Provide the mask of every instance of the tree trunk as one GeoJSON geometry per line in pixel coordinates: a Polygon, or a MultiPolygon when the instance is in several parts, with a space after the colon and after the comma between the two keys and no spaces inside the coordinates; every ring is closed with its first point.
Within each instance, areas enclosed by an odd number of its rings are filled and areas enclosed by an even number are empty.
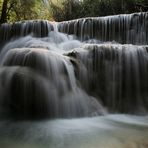
{"type": "Polygon", "coordinates": [[[0,20],[0,24],[8,22],[7,21],[7,5],[8,7],[7,3],[8,5],[8,0],[4,0],[3,3],[2,7],[2,11],[0,20]]]}

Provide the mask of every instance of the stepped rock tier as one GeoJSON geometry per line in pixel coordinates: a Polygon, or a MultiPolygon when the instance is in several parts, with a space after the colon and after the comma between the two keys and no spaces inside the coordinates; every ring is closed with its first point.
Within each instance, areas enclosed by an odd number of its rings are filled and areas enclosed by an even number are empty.
{"type": "Polygon", "coordinates": [[[127,15],[127,14],[118,15],[103,17],[97,17],[83,18],[75,20],[68,21],[56,23],[51,22],[44,20],[35,20],[31,21],[17,22],[13,24],[2,24],[0,27],[0,43],[6,42],[7,41],[13,38],[24,36],[31,34],[36,37],[43,37],[48,36],[49,31],[58,30],[63,33],[75,35],[79,40],[84,41],[91,39],[96,39],[102,41],[113,41],[124,44],[148,44],[148,14],[147,12],[143,12],[141,13],[136,13],[127,15]]]}
{"type": "Polygon", "coordinates": [[[1,44],[6,42],[12,39],[21,37],[31,34],[36,37],[43,37],[48,36],[48,32],[49,32],[53,30],[54,30],[52,23],[48,22],[50,21],[42,20],[32,20],[30,21],[18,22],[11,24],[2,24],[0,27],[0,42],[1,44]]]}
{"type": "Polygon", "coordinates": [[[111,16],[103,17],[85,18],[69,21],[59,23],[58,27],[60,32],[63,32],[67,34],[73,34],[77,36],[81,41],[92,39],[96,39],[102,41],[113,41],[124,44],[148,44],[148,13],[133,13],[135,14],[131,14],[127,15],[127,14],[111,16]]]}

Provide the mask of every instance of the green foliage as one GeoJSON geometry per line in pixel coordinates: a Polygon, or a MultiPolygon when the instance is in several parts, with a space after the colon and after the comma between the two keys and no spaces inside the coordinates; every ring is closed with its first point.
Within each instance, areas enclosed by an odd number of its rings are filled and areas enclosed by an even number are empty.
{"type": "Polygon", "coordinates": [[[81,2],[72,0],[64,0],[66,1],[62,1],[58,6],[57,3],[55,3],[51,2],[50,5],[52,15],[55,20],[56,21],[60,21],[73,19],[81,17],[83,17],[82,11],[82,7],[81,2]]]}
{"type": "Polygon", "coordinates": [[[94,1],[88,0],[83,0],[83,6],[82,6],[84,11],[83,12],[84,16],[103,16],[116,14],[120,14],[131,13],[141,11],[136,5],[137,4],[148,5],[148,1],[146,0],[92,0],[94,1]]]}
{"type": "MultiPolygon", "coordinates": [[[[51,19],[51,15],[49,14],[51,14],[48,7],[44,4],[43,0],[8,0],[7,8],[6,12],[7,10],[7,20],[8,22],[12,22],[24,20],[39,19],[51,19]]],[[[2,10],[2,5],[4,1],[5,0],[0,0],[0,10],[2,10]]],[[[0,15],[1,17],[1,12],[0,15]]]]}
{"type": "Polygon", "coordinates": [[[33,11],[35,5],[35,1],[33,0],[25,0],[27,1],[23,0],[19,1],[15,0],[11,0],[10,3],[10,4],[15,3],[11,10],[10,14],[10,18],[9,18],[12,22],[14,18],[14,21],[16,21],[28,19],[34,19],[32,18],[36,17],[36,12],[34,12],[34,9],[33,11]]]}
{"type": "MultiPolygon", "coordinates": [[[[58,21],[69,20],[84,17],[102,16],[118,14],[138,12],[141,11],[148,11],[148,0],[8,0],[7,9],[7,16],[6,21],[11,22],[20,21],[20,20],[41,19],[45,19],[58,21]]],[[[2,11],[2,7],[4,0],[0,0],[0,9],[2,11]]],[[[0,10],[0,17],[1,15],[1,11],[0,10]]]]}
{"type": "MultiPolygon", "coordinates": [[[[0,0],[0,10],[3,10],[2,9],[2,0],[0,0]]],[[[0,17],[1,15],[1,11],[0,12],[0,17]]]]}

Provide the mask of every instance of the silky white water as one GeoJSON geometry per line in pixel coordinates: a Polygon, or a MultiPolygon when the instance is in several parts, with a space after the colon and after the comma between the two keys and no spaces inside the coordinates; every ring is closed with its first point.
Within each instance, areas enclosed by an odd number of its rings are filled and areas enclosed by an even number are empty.
{"type": "Polygon", "coordinates": [[[1,141],[0,142],[1,147],[12,148],[22,148],[26,147],[33,148],[49,147],[54,148],[61,148],[65,147],[72,148],[103,148],[147,148],[148,142],[147,144],[148,132],[148,117],[142,117],[123,115],[110,115],[103,117],[104,116],[91,118],[61,120],[39,121],[32,122],[32,121],[13,122],[11,121],[0,121],[0,132],[1,130],[0,137],[1,141]]]}

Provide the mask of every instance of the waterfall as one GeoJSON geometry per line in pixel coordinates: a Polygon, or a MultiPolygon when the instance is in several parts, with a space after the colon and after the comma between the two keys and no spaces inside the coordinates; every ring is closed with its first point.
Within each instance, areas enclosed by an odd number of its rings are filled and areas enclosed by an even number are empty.
{"type": "Polygon", "coordinates": [[[54,23],[44,20],[35,20],[31,21],[17,22],[13,24],[2,24],[0,27],[0,42],[1,44],[6,42],[10,40],[11,39],[17,38],[31,34],[36,37],[46,37],[50,31],[57,30],[61,31],[60,32],[72,35],[75,35],[79,40],[84,41],[92,39],[96,39],[102,42],[107,41],[114,41],[123,44],[137,44],[139,45],[148,44],[148,13],[146,12],[143,12],[139,13],[135,13],[127,15],[127,14],[118,15],[102,17],[95,17],[85,18],[74,20],[56,23],[54,23]]]}
{"type": "Polygon", "coordinates": [[[33,119],[56,118],[91,117],[89,116],[103,115],[109,113],[121,113],[141,115],[147,114],[148,108],[148,104],[147,100],[148,94],[148,46],[146,45],[147,41],[147,13],[136,13],[136,14],[112,16],[97,18],[87,18],[66,22],[54,23],[40,20],[38,21],[30,21],[20,22],[13,24],[4,24],[0,27],[1,39],[0,68],[0,97],[1,95],[0,104],[1,108],[0,115],[3,118],[33,119]],[[131,45],[133,44],[146,44],[144,45],[131,45]],[[124,45],[119,43],[131,43],[124,45]]]}
{"type": "Polygon", "coordinates": [[[110,16],[93,18],[85,18],[64,22],[51,22],[44,20],[38,20],[19,22],[12,24],[2,24],[0,27],[0,147],[28,147],[66,148],[88,148],[92,147],[96,148],[101,147],[112,148],[133,148],[140,147],[147,148],[148,130],[148,57],[148,13],[134,13],[136,14],[110,16]]]}
{"type": "Polygon", "coordinates": [[[82,117],[87,116],[102,115],[106,113],[106,111],[101,104],[97,101],[95,97],[88,95],[77,83],[75,75],[73,66],[70,57],[63,55],[63,50],[69,50],[75,47],[79,47],[81,43],[78,41],[72,39],[66,35],[56,32],[51,31],[47,37],[41,38],[37,38],[30,36],[22,37],[11,42],[6,44],[2,50],[0,55],[1,59],[0,61],[1,69],[0,73],[1,77],[1,86],[4,87],[1,93],[1,104],[2,111],[0,114],[2,117],[6,117],[20,119],[29,119],[62,118],[82,117]]]}
{"type": "Polygon", "coordinates": [[[77,36],[81,41],[83,41],[91,39],[96,39],[102,41],[115,41],[119,43],[126,44],[140,44],[140,45],[144,44],[148,44],[148,13],[133,13],[135,14],[125,15],[127,14],[122,15],[108,16],[104,17],[84,18],[70,21],[62,22],[58,24],[59,31],[68,34],[73,34],[77,36]]]}
{"type": "Polygon", "coordinates": [[[2,24],[0,27],[0,41],[1,45],[2,43],[4,44],[12,39],[21,37],[31,34],[36,37],[43,37],[47,36],[50,31],[54,30],[52,23],[45,20],[46,21],[42,20],[30,20],[32,21],[17,22],[13,24],[2,24]]]}
{"type": "Polygon", "coordinates": [[[111,44],[90,45],[88,44],[76,49],[73,51],[68,53],[68,56],[72,57],[81,64],[78,64],[79,68],[76,68],[77,73],[77,77],[80,82],[82,86],[89,94],[94,96],[98,98],[102,102],[105,107],[107,107],[110,112],[129,113],[139,114],[143,113],[147,113],[148,105],[147,99],[148,93],[148,77],[147,79],[148,71],[148,46],[125,45],[111,44]],[[83,69],[80,67],[85,67],[83,69]]]}

